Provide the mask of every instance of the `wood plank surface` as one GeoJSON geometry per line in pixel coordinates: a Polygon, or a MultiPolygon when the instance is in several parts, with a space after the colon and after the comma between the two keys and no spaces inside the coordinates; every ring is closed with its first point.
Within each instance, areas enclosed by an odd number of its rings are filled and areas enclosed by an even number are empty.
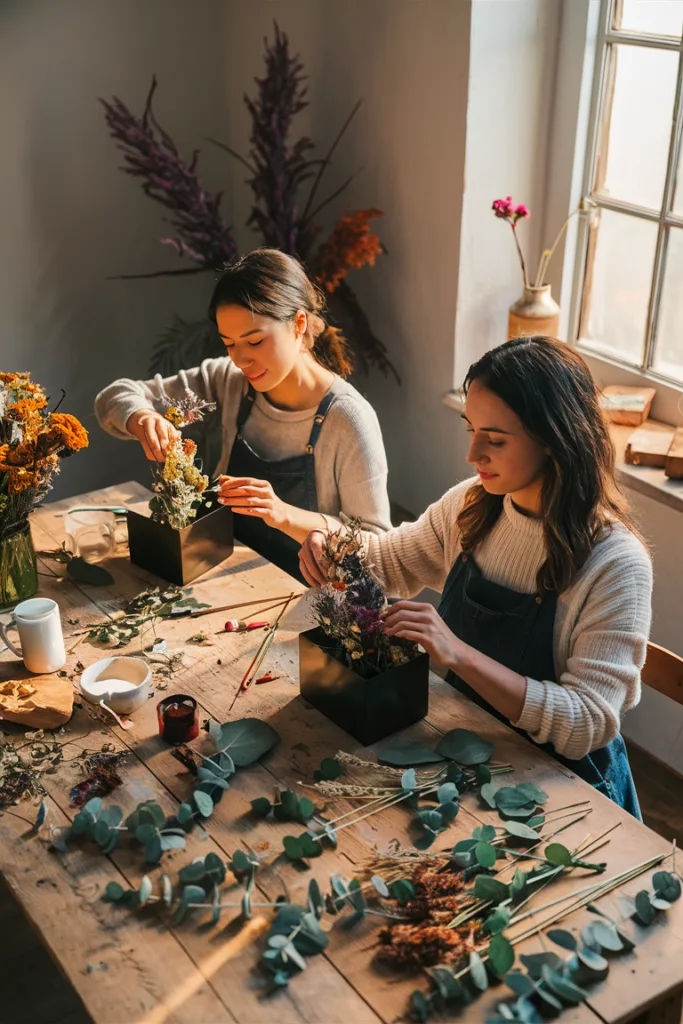
{"type": "MultiPolygon", "coordinates": [[[[97,1024],[236,1021],[240,1024],[356,1021],[360,1024],[406,1020],[411,991],[427,988],[424,977],[405,977],[376,964],[377,926],[369,918],[352,931],[332,927],[329,948],[277,995],[265,1000],[258,970],[259,943],[249,943],[239,956],[221,958],[237,929],[228,912],[216,927],[202,911],[176,928],[163,923],[153,907],[137,913],[101,902],[102,889],[113,879],[136,885],[145,871],[154,879],[165,871],[174,876],[178,868],[213,849],[227,857],[243,846],[258,844],[276,854],[294,826],[253,818],[249,804],[256,796],[272,796],[275,787],[309,784],[322,758],[341,750],[366,756],[358,743],[298,697],[298,633],[311,624],[304,598],[288,610],[264,667],[282,678],[250,690],[229,709],[243,672],[260,643],[261,634],[220,634],[207,646],[187,643],[201,627],[212,633],[222,627],[226,613],[165,621],[156,628],[171,650],[183,650],[183,663],[168,681],[168,692],[188,692],[198,699],[201,717],[225,721],[252,715],[268,721],[281,735],[281,743],[259,763],[237,773],[206,826],[210,838],[203,842],[192,833],[187,850],[165,853],[160,870],[146,871],[139,855],[121,846],[108,858],[90,846],[74,846],[67,855],[47,851],[42,841],[20,839],[27,826],[5,814],[0,817],[0,871],[97,1024]]],[[[666,842],[433,675],[429,717],[403,733],[407,737],[431,741],[455,726],[473,729],[493,742],[496,760],[514,764],[513,782],[533,780],[550,793],[550,808],[590,800],[593,812],[561,836],[570,847],[618,822],[620,827],[598,857],[609,862],[608,876],[667,848],[666,842]]],[[[592,990],[589,1002],[561,1016],[572,1024],[626,1021],[683,988],[683,900],[640,936],[636,953],[612,959],[608,982],[592,990]]],[[[75,749],[96,748],[105,740],[129,751],[122,785],[107,799],[128,813],[141,799],[155,798],[169,814],[191,793],[193,780],[158,736],[155,705],[166,693],[160,692],[134,715],[130,732],[92,718],[80,707],[66,729],[75,749]]],[[[112,613],[158,579],[130,564],[124,547],[105,563],[116,579],[113,587],[93,589],[64,578],[64,566],[42,558],[40,592],[59,601],[64,619],[78,619],[67,642],[69,673],[110,653],[75,634],[112,613]]],[[[310,877],[327,890],[332,871],[352,877],[376,850],[385,850],[392,839],[411,845],[410,813],[396,806],[341,832],[337,851],[327,850],[307,871],[278,858],[277,873],[262,869],[257,876],[258,891],[269,901],[281,893],[283,881],[295,902],[303,902],[310,877]]],[[[232,558],[192,586],[194,596],[215,606],[301,589],[298,584],[248,549],[237,547],[232,558]]],[[[77,503],[130,504],[150,497],[138,484],[127,484],[45,506],[31,518],[36,548],[49,551],[63,541],[63,510],[77,503]]],[[[480,807],[475,795],[467,794],[443,846],[469,835],[477,821],[500,823],[496,814],[480,807]]],[[[76,813],[67,800],[74,770],[63,768],[48,780],[51,823],[67,822],[76,813]]],[[[511,992],[498,985],[450,1020],[484,1021],[511,992]]],[[[553,897],[587,884],[575,874],[553,885],[553,897]]],[[[140,653],[152,634],[123,647],[120,653],[140,653]]],[[[579,911],[564,926],[578,930],[588,918],[579,911]]],[[[15,662],[7,653],[0,655],[0,671],[10,671],[15,662]]],[[[529,939],[518,950],[539,952],[539,939],[529,939]]],[[[647,874],[627,888],[631,893],[647,885],[647,874]]],[[[334,815],[352,808],[352,803],[334,802],[334,815]]],[[[604,901],[608,913],[618,907],[616,894],[604,901]]],[[[208,736],[193,745],[210,751],[208,736]]]]}

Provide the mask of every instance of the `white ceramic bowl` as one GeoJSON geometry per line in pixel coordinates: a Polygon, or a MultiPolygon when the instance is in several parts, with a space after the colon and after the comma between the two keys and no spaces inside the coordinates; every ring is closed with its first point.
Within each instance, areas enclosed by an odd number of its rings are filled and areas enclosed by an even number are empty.
{"type": "Polygon", "coordinates": [[[149,665],[141,658],[121,655],[102,659],[87,667],[81,675],[80,687],[84,697],[96,705],[102,701],[117,714],[130,715],[145,703],[150,692],[151,672],[149,665]]]}

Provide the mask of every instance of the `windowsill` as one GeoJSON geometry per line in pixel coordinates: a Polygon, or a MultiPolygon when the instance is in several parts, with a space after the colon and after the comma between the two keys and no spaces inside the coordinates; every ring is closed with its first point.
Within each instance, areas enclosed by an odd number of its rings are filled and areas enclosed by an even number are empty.
{"type": "MultiPolygon", "coordinates": [[[[610,434],[617,453],[616,472],[618,482],[623,486],[629,488],[683,513],[683,480],[671,480],[666,477],[663,470],[651,467],[627,465],[624,460],[624,453],[628,438],[636,428],[631,426],[610,425],[610,434]]],[[[443,395],[443,403],[460,414],[464,409],[464,403],[460,393],[452,391],[443,395]]]]}
{"type": "Polygon", "coordinates": [[[664,470],[652,467],[630,465],[624,462],[624,454],[627,440],[636,428],[631,426],[621,426],[613,424],[610,427],[610,434],[617,453],[617,478],[619,483],[678,511],[683,512],[683,480],[671,480],[665,476],[664,470]]]}

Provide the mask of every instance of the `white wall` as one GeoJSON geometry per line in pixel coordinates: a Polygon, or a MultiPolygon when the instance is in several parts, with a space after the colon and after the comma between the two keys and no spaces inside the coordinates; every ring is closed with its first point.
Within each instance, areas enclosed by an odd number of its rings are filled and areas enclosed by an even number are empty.
{"type": "MultiPolygon", "coordinates": [[[[148,473],[138,446],[118,442],[100,432],[91,410],[95,392],[118,375],[145,376],[153,341],[175,312],[191,316],[204,309],[211,283],[206,277],[132,282],[107,282],[106,276],[181,265],[156,239],[168,233],[160,208],[144,196],[135,181],[116,170],[122,159],[107,133],[98,97],[117,95],[140,113],[154,72],[159,76],[157,115],[186,153],[208,136],[228,133],[223,82],[224,51],[220,28],[222,0],[58,0],[3,0],[0,7],[0,190],[1,259],[0,288],[0,363],[3,369],[29,369],[54,397],[63,386],[68,394],[62,409],[80,416],[92,434],[90,448],[65,464],[52,496],[69,494],[148,473]]],[[[202,165],[207,182],[214,190],[223,184],[224,160],[206,145],[202,165]]]]}

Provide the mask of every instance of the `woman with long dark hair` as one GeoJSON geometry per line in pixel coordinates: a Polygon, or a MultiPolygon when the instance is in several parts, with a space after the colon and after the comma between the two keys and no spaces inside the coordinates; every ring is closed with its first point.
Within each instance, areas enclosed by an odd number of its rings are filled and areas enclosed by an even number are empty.
{"type": "MultiPolygon", "coordinates": [[[[620,727],[621,715],[638,702],[651,618],[652,567],[649,557],[615,482],[613,450],[589,369],[579,354],[558,340],[537,336],[517,339],[492,350],[470,368],[465,383],[465,420],[470,437],[467,461],[477,469],[477,478],[464,481],[427,509],[418,521],[367,539],[368,560],[387,593],[405,598],[428,586],[443,591],[438,611],[431,605],[402,600],[390,606],[385,617],[387,633],[419,642],[434,661],[447,668],[450,684],[502,720],[512,725],[638,818],[640,811],[620,727]]],[[[320,530],[307,537],[300,557],[304,577],[314,586],[325,581],[320,530]]]]}
{"type": "Polygon", "coordinates": [[[209,311],[227,351],[224,357],[206,360],[198,367],[180,371],[177,376],[152,381],[116,380],[96,397],[96,413],[102,427],[119,438],[140,440],[148,458],[163,462],[169,442],[180,435],[159,410],[161,396],[182,399],[188,388],[205,401],[219,404],[222,422],[222,453],[217,467],[205,467],[218,478],[220,499],[236,513],[235,537],[299,579],[298,549],[310,530],[342,512],[361,519],[366,530],[380,532],[390,527],[386,458],[378,419],[371,406],[345,378],[352,368],[345,340],[324,322],[325,298],[296,259],[272,248],[251,251],[226,270],[215,287],[209,311]]]}

